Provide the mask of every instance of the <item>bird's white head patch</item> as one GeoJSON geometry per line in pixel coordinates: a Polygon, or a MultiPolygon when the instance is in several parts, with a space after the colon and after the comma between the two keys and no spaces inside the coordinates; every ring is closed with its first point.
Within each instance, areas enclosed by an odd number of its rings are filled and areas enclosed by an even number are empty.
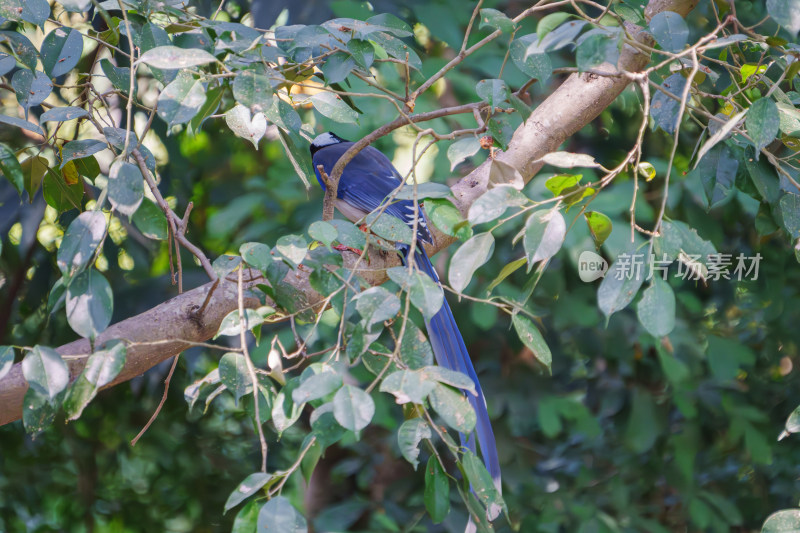
{"type": "Polygon", "coordinates": [[[326,132],[319,135],[312,140],[311,147],[312,153],[324,147],[344,142],[346,141],[332,132],[326,132]]]}

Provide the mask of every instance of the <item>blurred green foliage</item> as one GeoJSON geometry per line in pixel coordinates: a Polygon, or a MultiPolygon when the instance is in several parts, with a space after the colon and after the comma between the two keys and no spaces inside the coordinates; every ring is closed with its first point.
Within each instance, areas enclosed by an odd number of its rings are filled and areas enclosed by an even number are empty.
{"type": "MultiPolygon", "coordinates": [[[[498,443],[510,522],[496,521],[498,531],[757,531],[768,515],[800,500],[800,449],[794,437],[777,442],[787,417],[800,402],[797,365],[800,342],[800,270],[793,250],[792,213],[759,189],[758,175],[779,181],[771,166],[743,144],[735,156],[711,152],[708,156],[740,160],[735,182],[719,197],[708,193],[709,168],[693,171],[693,156],[706,124],[684,119],[669,188],[667,220],[688,225],[718,252],[762,256],[758,280],[685,281],[670,276],[667,282],[675,298],[675,327],[657,340],[636,317],[641,297],[607,319],[598,307],[598,284],[580,281],[578,255],[596,245],[577,205],[563,211],[569,231],[524,305],[537,318],[552,355],[552,375],[511,330],[511,318],[486,303],[450,300],[484,388],[498,443]]],[[[27,436],[20,421],[0,428],[0,531],[46,532],[230,531],[237,515],[244,521],[259,510],[252,502],[222,514],[229,495],[260,463],[252,396],[237,401],[225,392],[205,405],[207,391],[188,412],[181,391],[218,367],[221,352],[193,347],[182,355],[162,412],[135,447],[129,444],[159,404],[168,362],[138,378],[98,394],[79,419],[64,425],[64,415],[37,437],[27,436]]],[[[192,135],[156,119],[145,143],[157,160],[162,193],[179,214],[192,201],[188,235],[210,258],[238,253],[241,244],[253,241],[274,244],[280,235],[303,234],[320,215],[322,196],[316,185],[306,190],[272,129],[256,148],[232,134],[223,118],[213,118],[192,135]]],[[[376,414],[360,435],[342,431],[320,459],[309,482],[303,475],[321,450],[310,448],[300,471],[289,478],[282,493],[320,531],[460,531],[467,511],[453,490],[451,510],[440,526],[425,512],[424,475],[403,459],[395,434],[412,409],[398,407],[389,395],[372,393],[376,414]]],[[[22,205],[11,181],[0,181],[0,343],[14,346],[59,345],[75,338],[63,311],[50,314],[47,298],[60,276],[55,250],[79,210],[57,209],[39,193],[22,205]]],[[[148,309],[178,292],[170,282],[169,254],[165,242],[146,239],[139,225],[114,215],[95,265],[114,290],[113,323],[148,309]]],[[[630,207],[634,193],[637,224],[650,228],[656,222],[673,139],[663,106],[644,135],[644,158],[660,177],[635,184],[630,172],[623,172],[591,202],[591,210],[606,215],[614,226],[601,251],[611,259],[630,249],[630,207]]],[[[439,0],[396,7],[395,14],[412,25],[414,36],[408,40],[422,60],[416,84],[437,72],[459,48],[473,9],[460,2],[439,0]]],[[[515,90],[531,77],[505,58],[511,41],[505,35],[476,52],[416,102],[416,113],[475,100],[477,82],[501,76],[515,90]]],[[[589,154],[606,167],[623,158],[636,138],[641,118],[641,95],[630,87],[601,116],[568,140],[562,150],[589,154]]],[[[358,124],[341,125],[307,107],[298,109],[304,123],[354,140],[394,118],[396,109],[378,98],[357,99],[358,124]]],[[[511,243],[526,222],[518,216],[494,230],[495,250],[465,292],[481,299],[503,267],[520,258],[522,248],[511,243]]],[[[268,429],[268,472],[289,468],[306,445],[311,423],[307,409],[282,435],[268,429]]],[[[725,2],[705,2],[686,18],[689,43],[712,30],[725,2]]],[[[404,128],[374,144],[401,167],[409,162],[415,134],[404,128]]],[[[445,183],[453,174],[444,144],[434,147],[417,170],[426,179],[445,183]]],[[[758,65],[784,44],[755,39],[732,49],[738,63],[758,65]]],[[[512,301],[529,292],[534,274],[519,268],[493,289],[493,294],[512,301]]],[[[326,349],[337,338],[337,316],[326,315],[309,340],[308,352],[326,349]]],[[[329,3],[330,16],[364,18],[375,14],[367,3],[342,0],[329,3]]],[[[534,202],[554,197],[545,182],[559,171],[547,167],[522,190],[534,202]]],[[[697,83],[706,96],[722,93],[739,71],[723,70],[697,83]]],[[[390,63],[374,64],[382,86],[403,92],[403,70],[390,63]]],[[[737,3],[737,17],[745,27],[763,21],[768,14],[763,3],[737,3]]],[[[738,95],[743,106],[765,93],[781,73],[776,69],[738,95]]],[[[533,85],[525,103],[535,108],[562,79],[547,71],[549,78],[533,85]]],[[[456,115],[427,123],[441,133],[473,126],[472,115],[456,115]]],[[[260,336],[292,347],[296,337],[286,325],[263,325],[260,336]]],[[[184,286],[193,287],[207,281],[203,270],[184,252],[184,286]]],[[[227,1],[221,19],[247,23],[251,5],[227,1]]],[[[683,47],[675,35],[657,24],[651,28],[661,48],[683,47]]],[[[788,40],[796,35],[767,20],[755,34],[788,40]]],[[[553,68],[575,65],[574,53],[568,48],[548,53],[553,68]]],[[[16,150],[27,142],[16,128],[1,128],[0,137],[16,150]]],[[[264,341],[250,352],[255,366],[266,369],[270,344],[264,341]]],[[[13,91],[2,91],[3,114],[17,116],[19,103],[13,91]]],[[[625,18],[639,16],[632,2],[614,2],[614,11],[625,18]]],[[[6,21],[3,30],[21,27],[41,41],[45,34],[28,23],[6,21]]],[[[537,32],[538,16],[519,22],[517,37],[537,32]]],[[[781,81],[792,103],[797,103],[795,72],[781,81]]],[[[528,5],[488,2],[484,6],[515,14],[528,5]]],[[[353,380],[367,384],[373,375],[361,365],[350,370],[353,380]]],[[[96,199],[108,174],[101,174],[82,200],[96,199]]],[[[483,150],[454,172],[460,176],[486,157],[483,150]]],[[[791,134],[779,155],[796,164],[791,134]]],[[[434,258],[441,273],[458,244],[434,258]]],[[[348,91],[371,92],[369,85],[351,76],[348,91]]],[[[137,88],[154,99],[158,87],[152,79],[137,88]]],[[[596,181],[599,169],[581,169],[583,184],[596,181]]],[[[725,99],[705,96],[715,112],[724,112],[725,99]]],[[[652,76],[658,86],[672,73],[666,66],[652,76]]],[[[607,38],[597,34],[597,50],[608,50],[607,38]]],[[[198,4],[198,10],[209,17],[217,6],[198,4]]],[[[518,113],[507,120],[507,130],[522,122],[518,113]]],[[[142,124],[148,116],[136,110],[133,122],[142,124]]],[[[474,31],[470,44],[491,30],[474,31]]],[[[303,337],[311,328],[301,323],[296,328],[303,337]]],[[[420,463],[427,464],[429,450],[423,447],[420,463]]],[[[219,339],[235,347],[237,337],[219,339]]]]}

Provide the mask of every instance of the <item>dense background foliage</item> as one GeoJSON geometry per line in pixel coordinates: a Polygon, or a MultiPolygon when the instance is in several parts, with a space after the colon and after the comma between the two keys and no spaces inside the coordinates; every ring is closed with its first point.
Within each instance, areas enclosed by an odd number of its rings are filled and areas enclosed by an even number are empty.
{"type": "MultiPolygon", "coordinates": [[[[569,229],[559,252],[529,274],[521,263],[498,285],[492,280],[525,254],[513,237],[525,228],[527,215],[514,217],[494,230],[495,249],[464,292],[478,300],[450,299],[486,394],[500,451],[509,520],[496,520],[495,529],[523,531],[756,531],[773,511],[796,506],[800,495],[800,448],[795,437],[776,441],[800,397],[798,390],[800,274],[795,244],[800,236],[800,203],[795,185],[800,122],[795,106],[797,3],[771,0],[771,14],[787,9],[781,29],[762,2],[702,2],[685,20],[650,22],[659,48],[675,53],[714,30],[718,21],[735,14],[738,23],[725,28],[730,42],[706,51],[702,69],[667,61],[651,74],[652,116],[644,134],[641,173],[625,167],[595,196],[571,195],[548,177],[581,173],[583,185],[607,175],[603,168],[545,168],[522,190],[529,201],[550,201],[555,194],[569,229]],[[694,82],[667,186],[665,235],[681,234],[679,250],[762,256],[757,280],[682,280],[672,274],[618,313],[608,311],[618,300],[597,303],[599,282],[581,282],[578,255],[597,246],[610,261],[631,248],[631,199],[641,228],[658,226],[680,104],[655,88],[662,85],[679,97],[686,77],[694,82]],[[551,376],[544,351],[524,346],[514,331],[508,309],[536,318],[552,355],[551,376]],[[614,226],[607,239],[593,235],[580,209],[588,202],[614,226]],[[696,161],[697,151],[720,126],[711,115],[740,130],[696,161]],[[757,104],[744,125],[730,117],[757,104]]],[[[128,22],[114,2],[0,0],[1,141],[0,222],[0,344],[19,348],[0,353],[0,371],[29,352],[18,347],[57,346],[77,338],[151,308],[174,295],[164,220],[149,189],[139,206],[135,183],[113,191],[108,180],[140,169],[111,170],[115,155],[127,144],[123,128],[150,129],[142,144],[146,166],[157,169],[162,197],[180,216],[192,201],[186,236],[212,259],[238,253],[244,242],[274,244],[281,236],[306,233],[321,216],[322,197],[307,159],[308,135],[329,130],[355,140],[398,116],[386,98],[355,97],[303,103],[325,83],[350,93],[379,93],[372,83],[402,95],[406,88],[404,66],[392,61],[374,62],[375,80],[346,75],[362,61],[409,57],[412,90],[446,64],[460,48],[475,6],[459,2],[285,2],[193,2],[188,16],[180,3],[126,0],[128,22]],[[353,44],[337,64],[321,63],[324,78],[284,66],[276,91],[292,86],[297,114],[276,97],[260,142],[246,141],[260,126],[234,118],[236,102],[258,107],[260,97],[225,76],[246,71],[251,36],[215,22],[237,22],[287,35],[277,55],[303,63],[327,37],[327,31],[305,30],[309,54],[286,24],[319,24],[335,16],[363,20],[388,11],[409,24],[379,19],[397,31],[378,53],[353,44]],[[113,291],[113,302],[88,319],[69,321],[58,292],[65,269],[56,252],[72,222],[107,197],[108,235],[88,271],[101,274],[113,291]],[[177,74],[143,59],[135,84],[139,107],[125,109],[130,86],[126,24],[132,27],[141,54],[165,44],[230,58],[223,69],[201,61],[167,99],[161,91],[177,74]],[[43,120],[71,102],[122,128],[93,145],[90,121],[43,120]],[[76,56],[63,41],[44,38],[63,24],[85,35],[76,56]],[[90,69],[100,81],[96,94],[72,89],[90,69]],[[18,35],[24,34],[36,50],[30,63],[18,35]],[[202,20],[189,33],[175,21],[202,20]],[[150,125],[148,109],[158,101],[159,115],[150,125]],[[72,153],[63,143],[82,138],[72,153]],[[409,48],[391,48],[401,37],[409,48]],[[313,183],[306,189],[297,171],[313,183]]],[[[161,414],[134,447],[130,445],[158,405],[170,363],[101,393],[84,408],[83,395],[53,425],[33,436],[18,422],[0,428],[0,531],[230,531],[238,512],[240,531],[250,531],[264,496],[222,514],[230,493],[260,465],[259,437],[254,428],[252,396],[189,386],[218,368],[223,351],[197,346],[182,354],[161,414]]],[[[312,428],[309,408],[279,435],[274,420],[264,425],[269,473],[300,465],[281,490],[317,531],[460,531],[468,513],[456,490],[443,525],[433,525],[422,466],[415,472],[396,444],[398,427],[415,413],[376,388],[371,422],[359,435],[326,427],[331,447],[314,446],[303,465],[295,464],[312,428]]],[[[501,14],[474,23],[470,45],[500,28],[504,35],[483,46],[416,101],[415,113],[484,100],[508,109],[487,126],[498,146],[574,67],[591,70],[619,50],[621,34],[600,31],[573,48],[577,34],[530,59],[520,55],[543,18],[567,7],[538,11],[512,28],[501,14]],[[506,86],[477,86],[500,77],[506,86]]],[[[590,155],[606,168],[615,168],[636,143],[642,120],[643,94],[634,83],[599,117],[566,142],[562,150],[590,155]]],[[[417,166],[417,180],[449,183],[488,157],[469,131],[460,159],[449,140],[431,146],[417,166]]],[[[256,368],[276,367],[268,358],[275,336],[289,350],[313,328],[283,323],[262,325],[249,353],[256,368]]],[[[405,173],[410,169],[417,133],[406,126],[374,143],[405,173]]],[[[309,338],[308,353],[323,350],[337,340],[338,317],[328,311],[309,338]]],[[[422,123],[442,134],[476,127],[471,112],[422,123]]],[[[183,284],[187,289],[209,281],[205,272],[183,249],[183,284]]],[[[613,1],[612,14],[644,25],[640,4],[613,1]]],[[[341,371],[349,384],[366,386],[375,378],[363,364],[341,371]]],[[[529,4],[484,2],[513,18],[529,4]]],[[[433,259],[443,274],[460,242],[433,259]]],[[[449,223],[449,202],[427,201],[440,212],[440,223],[449,223]]],[[[463,223],[451,232],[465,241],[474,231],[463,223]]],[[[635,248],[645,250],[651,236],[637,230],[635,248]]],[[[223,335],[213,342],[236,348],[240,337],[223,335]]],[[[273,73],[251,69],[255,88],[273,73]]],[[[268,406],[283,383],[273,381],[268,406]]],[[[431,450],[423,445],[420,459],[424,467],[431,450]]],[[[549,18],[552,30],[568,19],[549,18]]],[[[620,20],[602,19],[613,30],[620,20]]]]}

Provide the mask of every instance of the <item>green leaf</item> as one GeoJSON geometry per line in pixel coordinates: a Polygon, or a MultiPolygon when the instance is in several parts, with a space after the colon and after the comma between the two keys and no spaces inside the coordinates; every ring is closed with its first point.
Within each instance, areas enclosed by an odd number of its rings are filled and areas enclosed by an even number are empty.
{"type": "MultiPolygon", "coordinates": [[[[130,69],[128,68],[114,66],[106,57],[100,61],[101,69],[105,75],[115,88],[127,95],[130,90],[130,69]]],[[[136,86],[134,83],[134,92],[136,92],[136,86]]]]}
{"type": "Polygon", "coordinates": [[[401,370],[392,373],[386,376],[381,383],[380,391],[389,393],[394,395],[398,404],[412,403],[417,404],[423,404],[428,395],[436,386],[435,382],[427,380],[425,375],[421,371],[407,370],[401,370]]]}
{"type": "Polygon", "coordinates": [[[109,146],[104,142],[98,140],[88,139],[83,140],[77,140],[68,142],[63,146],[61,154],[61,163],[60,168],[62,168],[70,161],[87,157],[105,149],[109,146]]]}
{"type": "Polygon", "coordinates": [[[789,32],[794,38],[800,30],[800,7],[795,0],[767,0],[766,5],[768,14],[781,26],[789,32]]]}
{"type": "Polygon", "coordinates": [[[752,139],[756,150],[756,159],[758,159],[761,150],[767,146],[778,135],[780,123],[780,118],[778,109],[774,101],[767,98],[761,98],[752,104],[748,111],[745,123],[748,133],[752,139]]]}
{"type": "Polygon", "coordinates": [[[267,119],[294,136],[299,132],[302,126],[302,121],[293,106],[287,102],[279,98],[274,98],[271,107],[264,112],[267,119]]]}
{"type": "Polygon", "coordinates": [[[545,183],[545,187],[552,192],[554,197],[557,197],[561,195],[563,191],[573,188],[578,185],[583,175],[569,175],[563,174],[561,175],[555,175],[547,179],[545,183]]]}
{"type": "Polygon", "coordinates": [[[328,222],[337,229],[338,235],[336,240],[341,244],[355,249],[362,250],[366,247],[366,235],[352,223],[348,221],[339,219],[334,219],[328,222]]]}
{"type": "Polygon", "coordinates": [[[5,177],[10,181],[20,195],[22,194],[24,186],[24,177],[23,170],[13,150],[5,144],[0,143],[0,170],[5,177]]]}
{"type": "Polygon", "coordinates": [[[432,349],[423,332],[410,321],[406,322],[406,328],[400,343],[400,360],[411,369],[417,369],[432,365],[434,357],[432,349]]]}
{"type": "MultiPolygon", "coordinates": [[[[581,20],[571,20],[563,23],[551,31],[545,26],[540,32],[537,25],[537,31],[538,39],[528,45],[526,56],[559,50],[565,47],[575,45],[578,36],[587,23],[587,21],[581,20]]],[[[549,15],[540,21],[540,27],[546,20],[549,15]]],[[[556,17],[560,13],[555,13],[551,16],[556,17]]],[[[554,18],[553,22],[558,21],[554,18]]]]}
{"type": "Polygon", "coordinates": [[[52,169],[48,168],[45,175],[43,184],[44,188],[43,193],[46,203],[58,211],[63,212],[75,208],[80,208],[81,200],[84,193],[83,183],[79,180],[74,183],[67,183],[62,175],[52,169]]]}
{"type": "Polygon", "coordinates": [[[552,372],[552,354],[545,340],[539,330],[529,318],[519,314],[515,314],[512,318],[512,322],[517,333],[520,339],[526,347],[530,349],[534,356],[552,372]]]}
{"type": "Polygon", "coordinates": [[[522,257],[505,265],[501,270],[497,277],[490,283],[486,290],[489,293],[510,275],[527,263],[527,257],[522,257]]]}
{"type": "Polygon", "coordinates": [[[255,500],[251,500],[237,513],[230,533],[257,533],[257,520],[259,508],[262,505],[260,501],[255,500]]]}
{"type": "Polygon", "coordinates": [[[2,379],[11,369],[13,365],[15,356],[14,348],[10,346],[0,346],[0,379],[2,379]]]}
{"type": "Polygon", "coordinates": [[[17,63],[16,59],[11,55],[4,53],[0,52],[0,76],[4,76],[15,68],[17,63]]]}
{"type": "Polygon", "coordinates": [[[261,243],[251,242],[240,245],[239,251],[242,258],[247,264],[263,272],[266,272],[269,266],[273,261],[270,248],[266,245],[261,243]]]}
{"type": "Polygon", "coordinates": [[[233,82],[233,94],[236,101],[256,112],[263,112],[270,108],[272,104],[273,96],[272,84],[264,70],[252,69],[246,69],[238,73],[233,82]]]}
{"type": "Polygon", "coordinates": [[[285,387],[275,398],[272,408],[272,418],[275,428],[279,435],[294,424],[299,418],[302,413],[303,406],[295,403],[291,401],[291,395],[293,387],[297,384],[296,379],[289,382],[294,385],[285,387]]]}
{"type": "Polygon", "coordinates": [[[536,30],[536,34],[538,37],[540,42],[545,36],[560,26],[566,21],[570,19],[572,15],[565,12],[554,12],[556,13],[551,13],[541,18],[537,24],[536,30]]]}
{"type": "Polygon", "coordinates": [[[391,280],[400,285],[403,290],[408,291],[411,302],[422,313],[426,320],[430,320],[440,309],[444,300],[444,296],[442,290],[438,284],[427,275],[417,270],[410,273],[407,267],[400,266],[387,269],[387,274],[391,280]]]}
{"type": "Polygon", "coordinates": [[[527,199],[522,193],[512,186],[508,185],[500,185],[492,188],[476,199],[469,210],[468,219],[471,225],[489,222],[498,218],[504,214],[509,207],[519,207],[523,206],[527,203],[527,199]]]}
{"type": "Polygon", "coordinates": [[[229,496],[224,507],[224,512],[228,511],[260,490],[270,479],[273,475],[262,472],[257,472],[247,476],[229,496]]]}
{"type": "Polygon", "coordinates": [[[21,128],[38,134],[44,137],[44,132],[40,126],[36,124],[30,122],[19,118],[2,115],[0,115],[0,123],[6,124],[21,128]]]}
{"type": "Polygon", "coordinates": [[[366,216],[365,223],[369,228],[371,232],[388,241],[405,243],[410,244],[415,238],[412,228],[407,225],[406,222],[385,212],[372,212],[366,216]]]}
{"type": "Polygon", "coordinates": [[[206,93],[206,98],[204,103],[193,119],[191,120],[187,130],[192,134],[196,133],[199,131],[206,120],[217,112],[225,92],[225,87],[217,87],[208,90],[206,93]]]}
{"type": "Polygon", "coordinates": [[[483,100],[493,107],[499,107],[509,99],[510,95],[508,88],[504,81],[499,79],[485,79],[478,82],[476,86],[477,95],[483,100]]]}
{"type": "Polygon", "coordinates": [[[615,69],[619,58],[621,42],[618,35],[603,32],[590,35],[587,32],[588,37],[579,44],[576,51],[576,59],[578,70],[584,72],[595,68],[607,63],[615,69]]]}
{"type": "Polygon", "coordinates": [[[334,225],[324,221],[314,221],[309,228],[308,232],[309,236],[325,245],[329,250],[331,245],[338,237],[338,231],[334,225]]]}
{"type": "Polygon", "coordinates": [[[229,274],[237,269],[242,264],[242,257],[228,254],[223,254],[214,260],[212,264],[212,268],[219,278],[224,278],[229,274]]]}
{"type": "Polygon", "coordinates": [[[46,0],[3,0],[0,4],[0,16],[15,21],[26,21],[38,26],[42,27],[50,14],[50,6],[46,0]]]}
{"type": "Polygon", "coordinates": [[[311,96],[310,100],[316,110],[326,117],[337,122],[344,123],[358,123],[358,113],[347,105],[340,97],[332,93],[323,91],[315,94],[311,96]]]}
{"type": "MultiPolygon", "coordinates": [[[[660,91],[654,91],[654,95],[651,102],[651,115],[656,125],[668,133],[674,133],[676,125],[680,103],[674,100],[660,91]]],[[[674,95],[680,96],[682,94],[686,80],[680,73],[676,73],[669,76],[662,85],[662,88],[674,95]]]]}
{"type": "Polygon", "coordinates": [[[447,157],[451,164],[450,170],[453,171],[456,166],[468,158],[476,154],[481,149],[480,140],[476,137],[465,137],[451,144],[447,150],[447,157]]]}
{"type": "Polygon", "coordinates": [[[487,508],[489,519],[494,519],[506,505],[497,487],[495,486],[491,476],[484,465],[470,450],[466,450],[463,456],[462,461],[463,468],[473,492],[483,506],[487,508]]]}
{"type": "Polygon", "coordinates": [[[649,333],[657,338],[668,335],[675,327],[675,297],[672,288],[659,276],[654,276],[652,285],[644,291],[642,297],[637,306],[637,315],[640,322],[649,333]]]}
{"type": "Polygon", "coordinates": [[[398,445],[403,456],[416,470],[419,463],[418,459],[420,451],[419,444],[423,439],[430,439],[432,436],[431,428],[425,420],[421,418],[413,418],[404,422],[400,427],[397,434],[398,445]]]}
{"type": "Polygon", "coordinates": [[[134,224],[145,237],[156,240],[166,240],[168,237],[168,223],[163,211],[152,201],[145,197],[142,202],[134,214],[132,220],[134,224]]]}
{"type": "Polygon", "coordinates": [[[328,57],[320,67],[325,78],[325,80],[329,85],[339,83],[345,80],[356,65],[355,59],[349,54],[338,52],[328,57]]]}
{"type": "Polygon", "coordinates": [[[31,387],[26,392],[23,399],[23,411],[22,415],[24,427],[28,433],[34,434],[41,431],[53,423],[57,410],[57,402],[51,401],[47,397],[31,387]]]}
{"type": "Polygon", "coordinates": [[[196,48],[188,49],[183,49],[175,46],[168,45],[164,46],[158,46],[143,53],[137,62],[144,63],[152,67],[163,69],[180,69],[203,65],[218,61],[215,57],[205,50],[196,48]]]}
{"type": "Polygon", "coordinates": [[[111,288],[105,277],[98,271],[92,269],[78,274],[70,283],[67,290],[66,301],[67,320],[74,331],[83,337],[94,338],[106,328],[110,322],[113,310],[113,296],[111,288]]]}
{"type": "Polygon", "coordinates": [[[394,317],[400,311],[401,303],[398,297],[381,286],[376,287],[372,287],[360,293],[353,298],[356,302],[356,309],[362,317],[368,330],[375,324],[379,324],[394,317]]]}
{"type": "Polygon", "coordinates": [[[75,420],[80,417],[83,411],[88,404],[96,395],[99,390],[113,381],[122,370],[126,359],[126,347],[122,341],[113,340],[101,350],[94,353],[90,356],[82,373],[72,385],[64,402],[64,407],[69,420],[75,420]]]}
{"type": "Polygon", "coordinates": [[[653,396],[647,391],[639,387],[635,387],[630,401],[631,409],[624,435],[624,440],[634,453],[641,454],[647,452],[653,447],[659,435],[660,425],[653,396]]]}
{"type": "Polygon", "coordinates": [[[637,255],[623,254],[610,266],[598,289],[598,306],[608,320],[612,314],[626,307],[635,297],[645,278],[643,265],[638,269],[634,262],[637,255]]]}
{"type": "Polygon", "coordinates": [[[452,197],[452,191],[447,185],[433,182],[425,182],[417,184],[416,191],[414,185],[410,184],[406,184],[395,196],[395,200],[413,200],[415,197],[419,200],[430,198],[435,199],[442,199],[452,197]]]}
{"type": "Polygon", "coordinates": [[[71,106],[67,106],[65,107],[54,107],[44,112],[40,117],[40,123],[51,121],[63,122],[73,120],[80,118],[88,117],[89,113],[83,108],[71,106]]]}
{"type": "Polygon", "coordinates": [[[448,276],[452,287],[458,292],[462,292],[469,284],[476,270],[481,266],[486,263],[491,256],[494,248],[494,238],[492,234],[488,232],[475,235],[458,248],[451,260],[448,276]]]}
{"type": "Polygon", "coordinates": [[[333,401],[333,409],[334,417],[341,426],[348,430],[356,432],[365,428],[372,419],[375,412],[375,405],[370,395],[361,389],[350,385],[344,385],[335,395],[333,401]]]}
{"type": "Polygon", "coordinates": [[[449,199],[429,199],[425,204],[425,210],[428,220],[441,231],[446,234],[457,238],[460,240],[465,240],[472,236],[472,229],[463,219],[461,213],[453,204],[449,199]]]}
{"type": "Polygon", "coordinates": [[[734,339],[720,337],[713,335],[708,335],[708,341],[707,360],[712,374],[717,379],[721,381],[731,381],[735,379],[739,373],[741,368],[745,366],[752,366],[756,361],[756,354],[747,346],[742,344],[734,339]]]}
{"type": "Polygon", "coordinates": [[[473,395],[477,395],[475,384],[472,379],[465,374],[457,371],[451,370],[441,366],[428,366],[422,369],[422,373],[425,379],[431,380],[465,390],[469,392],[473,395]]]}
{"type": "Polygon", "coordinates": [[[566,234],[566,223],[563,216],[557,208],[536,211],[527,219],[523,242],[530,269],[538,261],[548,260],[560,250],[566,234]]]}
{"type": "MultiPolygon", "coordinates": [[[[358,39],[350,39],[347,43],[347,49],[351,54],[357,65],[364,69],[369,69],[372,64],[374,59],[375,49],[369,41],[358,39]]],[[[317,93],[321,95],[325,93],[317,93]]]]}
{"type": "Polygon", "coordinates": [[[436,456],[432,455],[428,461],[425,472],[425,483],[424,498],[425,506],[434,524],[441,523],[449,513],[450,509],[450,496],[449,479],[436,456]]]}
{"type": "Polygon", "coordinates": [[[101,211],[85,211],[73,220],[67,229],[57,252],[57,266],[64,276],[69,278],[81,270],[94,259],[95,251],[105,235],[106,227],[106,219],[101,211]]]}
{"type": "Polygon", "coordinates": [[[22,64],[33,70],[37,67],[38,55],[36,48],[27,37],[15,31],[0,31],[0,41],[8,46],[13,54],[17,57],[22,64]]]}
{"type": "Polygon", "coordinates": [[[83,49],[83,38],[80,31],[70,28],[60,27],[51,31],[44,39],[41,46],[41,59],[44,70],[51,78],[58,77],[71,71],[79,63],[83,49]]]}
{"type": "Polygon", "coordinates": [[[784,227],[793,240],[800,237],[800,195],[788,193],[782,196],[779,202],[780,209],[784,227]]]}
{"type": "Polygon", "coordinates": [[[263,113],[257,111],[251,118],[251,113],[249,109],[242,105],[238,104],[224,114],[226,123],[233,133],[239,137],[249,140],[257,150],[258,148],[258,143],[266,132],[267,126],[267,122],[263,113]]]}
{"type": "Polygon", "coordinates": [[[24,187],[28,194],[30,203],[32,202],[36,193],[39,189],[44,177],[47,172],[49,163],[47,159],[41,156],[32,156],[21,163],[21,167],[23,174],[24,187]]]}
{"type": "MultiPolygon", "coordinates": [[[[234,309],[225,316],[221,322],[214,339],[220,336],[241,336],[241,324],[239,316],[239,309],[234,309]]],[[[259,312],[254,309],[244,309],[244,323],[245,331],[248,331],[264,322],[264,318],[259,312]]]]}
{"type": "Polygon", "coordinates": [[[503,13],[495,9],[488,8],[480,9],[480,28],[489,27],[499,30],[505,33],[512,33],[517,25],[503,13]]]}
{"type": "Polygon", "coordinates": [[[200,79],[196,79],[189,71],[181,70],[173,81],[166,86],[159,96],[157,110],[159,117],[170,126],[187,123],[195,116],[206,101],[206,95],[204,85],[200,79]]]}
{"type": "Polygon", "coordinates": [[[602,213],[595,211],[589,211],[584,213],[590,232],[597,248],[599,249],[610,235],[612,231],[612,223],[609,217],[602,213]]]}
{"type": "Polygon", "coordinates": [[[228,352],[222,356],[219,365],[219,373],[221,382],[234,396],[235,402],[237,405],[240,398],[252,390],[252,381],[249,374],[247,362],[244,355],[238,352],[228,352]]]}
{"type": "Polygon", "coordinates": [[[712,243],[701,238],[696,229],[689,227],[686,223],[678,221],[669,221],[665,220],[662,224],[661,235],[654,240],[654,250],[659,259],[664,254],[669,261],[681,259],[682,256],[699,256],[701,260],[706,260],[708,256],[717,253],[712,243]]]}
{"type": "Polygon", "coordinates": [[[25,115],[27,119],[29,109],[42,103],[49,95],[52,91],[52,83],[48,77],[43,73],[39,71],[33,71],[25,69],[19,69],[12,77],[11,84],[16,94],[19,103],[25,111],[25,115]]]}
{"type": "Polygon", "coordinates": [[[702,183],[708,207],[714,207],[725,201],[730,195],[735,185],[736,174],[739,169],[739,162],[729,147],[723,144],[716,147],[704,155],[686,179],[694,178],[698,173],[702,183]]]}
{"type": "Polygon", "coordinates": [[[27,353],[22,362],[22,372],[31,389],[51,402],[65,389],[69,381],[69,370],[58,352],[51,348],[37,345],[31,351],[27,353]]]}
{"type": "Polygon", "coordinates": [[[292,393],[292,399],[296,404],[300,404],[323,398],[337,390],[342,386],[342,376],[334,371],[330,370],[326,370],[317,374],[313,374],[300,384],[292,393]]]}
{"type": "Polygon", "coordinates": [[[283,496],[277,496],[266,502],[261,508],[258,515],[257,526],[257,532],[267,531],[270,533],[307,533],[308,529],[305,518],[295,509],[287,498],[283,496]]]}
{"type": "Polygon", "coordinates": [[[469,433],[474,429],[476,422],[476,415],[474,410],[464,395],[442,384],[437,384],[429,396],[431,407],[435,410],[448,426],[462,433],[469,433]]]}
{"type": "Polygon", "coordinates": [[[305,257],[308,250],[308,245],[306,240],[300,235],[284,235],[278,239],[275,248],[276,251],[289,261],[292,266],[300,265],[305,257]]]}
{"type": "Polygon", "coordinates": [[[111,204],[118,213],[131,217],[138,208],[142,201],[144,196],[144,179],[138,167],[130,163],[118,161],[111,166],[108,183],[108,197],[111,204]]]}
{"type": "Polygon", "coordinates": [[[663,11],[653,16],[649,25],[650,30],[657,43],[666,51],[676,53],[682,50],[688,41],[689,35],[689,29],[683,17],[677,13],[670,11],[663,11]]]}

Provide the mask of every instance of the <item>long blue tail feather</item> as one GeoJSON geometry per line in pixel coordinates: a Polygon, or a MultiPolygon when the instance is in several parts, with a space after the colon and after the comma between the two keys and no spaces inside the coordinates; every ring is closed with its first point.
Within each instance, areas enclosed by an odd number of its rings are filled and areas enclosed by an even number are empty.
{"type": "MultiPolygon", "coordinates": [[[[501,491],[501,475],[496,444],[483,392],[466,347],[446,298],[441,308],[426,324],[431,344],[438,364],[446,368],[466,374],[474,382],[477,395],[468,394],[466,395],[476,414],[477,419],[475,431],[485,465],[492,478],[497,489],[501,491]]],[[[419,244],[416,248],[414,260],[418,268],[439,284],[439,278],[424,248],[419,244]]],[[[476,449],[474,436],[460,435],[463,444],[475,453],[476,449]]],[[[408,247],[403,247],[403,255],[406,262],[409,251],[408,247]]]]}

